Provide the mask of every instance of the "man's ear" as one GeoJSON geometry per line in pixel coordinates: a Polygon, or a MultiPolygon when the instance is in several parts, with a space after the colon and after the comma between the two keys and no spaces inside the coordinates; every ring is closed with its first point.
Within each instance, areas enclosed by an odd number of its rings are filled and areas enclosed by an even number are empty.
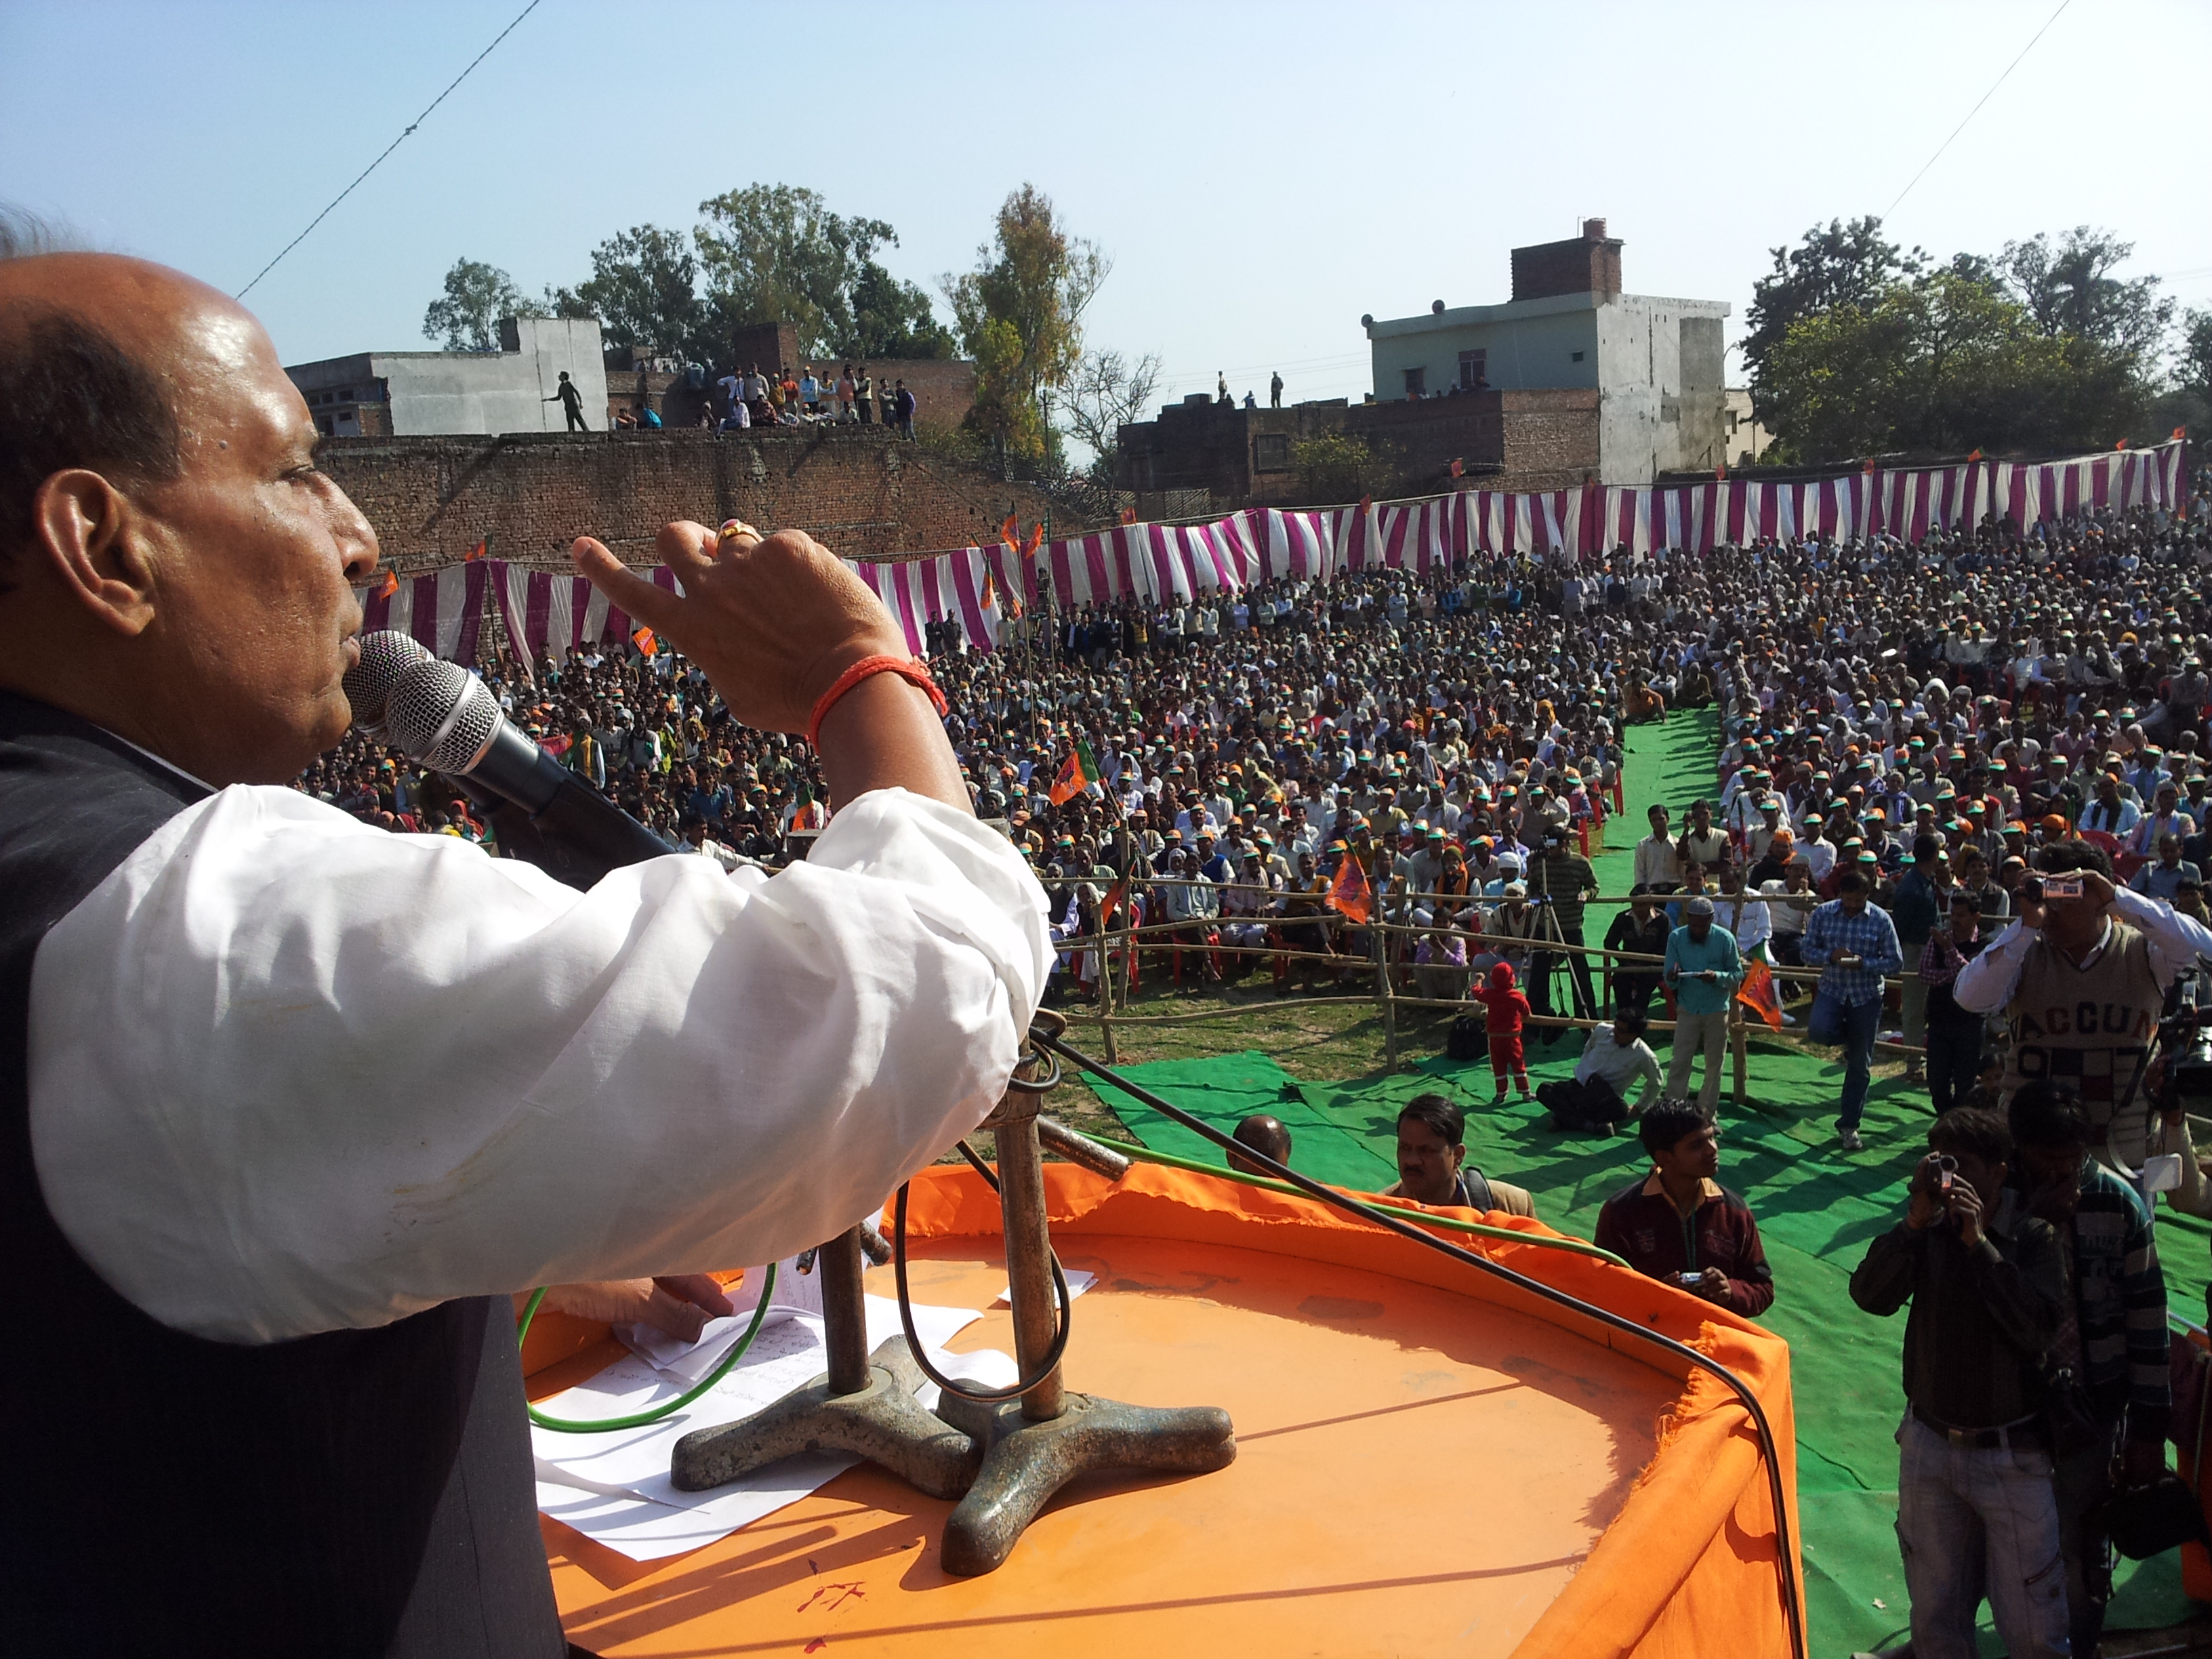
{"type": "Polygon", "coordinates": [[[86,469],[65,469],[46,477],[33,497],[33,522],[39,551],[69,595],[103,626],[121,635],[136,636],[150,625],[155,615],[153,569],[146,556],[144,517],[129,498],[102,474],[86,469]]]}

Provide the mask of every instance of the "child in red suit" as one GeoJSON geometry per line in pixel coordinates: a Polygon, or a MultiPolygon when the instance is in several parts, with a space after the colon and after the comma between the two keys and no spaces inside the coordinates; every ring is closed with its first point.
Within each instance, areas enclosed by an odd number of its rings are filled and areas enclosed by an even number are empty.
{"type": "Polygon", "coordinates": [[[1471,987],[1468,995],[1485,1005],[1488,1046],[1496,1085],[1495,1104],[1502,1104],[1506,1099],[1509,1069],[1522,1098],[1529,1098],[1530,1090],[1521,1034],[1532,1006],[1525,994],[1516,988],[1512,966],[1501,961],[1491,968],[1487,984],[1471,987]]]}

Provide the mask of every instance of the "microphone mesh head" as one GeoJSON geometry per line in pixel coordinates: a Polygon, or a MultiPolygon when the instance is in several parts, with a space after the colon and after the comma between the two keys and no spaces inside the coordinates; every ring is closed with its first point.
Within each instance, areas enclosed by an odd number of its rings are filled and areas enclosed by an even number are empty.
{"type": "Polygon", "coordinates": [[[495,699],[478,677],[457,665],[433,659],[410,669],[392,689],[386,724],[388,738],[421,764],[449,774],[463,773],[482,753],[503,720],[495,699]]]}
{"type": "Polygon", "coordinates": [[[343,689],[351,708],[356,725],[368,733],[376,733],[385,723],[391,692],[400,677],[409,669],[431,659],[431,653],[410,635],[387,629],[360,636],[360,660],[343,676],[343,689]]]}

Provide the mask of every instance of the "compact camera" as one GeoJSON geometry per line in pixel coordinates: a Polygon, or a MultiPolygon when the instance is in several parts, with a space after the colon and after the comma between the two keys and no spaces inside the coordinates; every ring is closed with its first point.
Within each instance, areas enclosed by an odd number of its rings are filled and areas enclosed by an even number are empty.
{"type": "Polygon", "coordinates": [[[1933,1169],[1936,1195],[1948,1200],[1954,1189],[1957,1176],[1958,1166],[1955,1158],[1948,1154],[1936,1154],[1933,1169]]]}
{"type": "Polygon", "coordinates": [[[2057,898],[2078,899],[2084,896],[2084,884],[2081,874],[2076,872],[2064,874],[2050,874],[2043,877],[2039,884],[2040,896],[2046,900],[2057,898]]]}

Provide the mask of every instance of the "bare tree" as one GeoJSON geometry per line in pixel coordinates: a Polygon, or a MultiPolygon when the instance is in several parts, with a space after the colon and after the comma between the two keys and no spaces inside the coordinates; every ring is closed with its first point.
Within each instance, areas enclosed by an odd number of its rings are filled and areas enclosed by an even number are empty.
{"type": "Polygon", "coordinates": [[[1062,412],[1068,434],[1094,453],[1093,478],[1111,486],[1121,426],[1139,421],[1148,410],[1156,392],[1161,373],[1160,358],[1149,353],[1132,362],[1117,350],[1085,353],[1069,385],[1062,412]]]}

